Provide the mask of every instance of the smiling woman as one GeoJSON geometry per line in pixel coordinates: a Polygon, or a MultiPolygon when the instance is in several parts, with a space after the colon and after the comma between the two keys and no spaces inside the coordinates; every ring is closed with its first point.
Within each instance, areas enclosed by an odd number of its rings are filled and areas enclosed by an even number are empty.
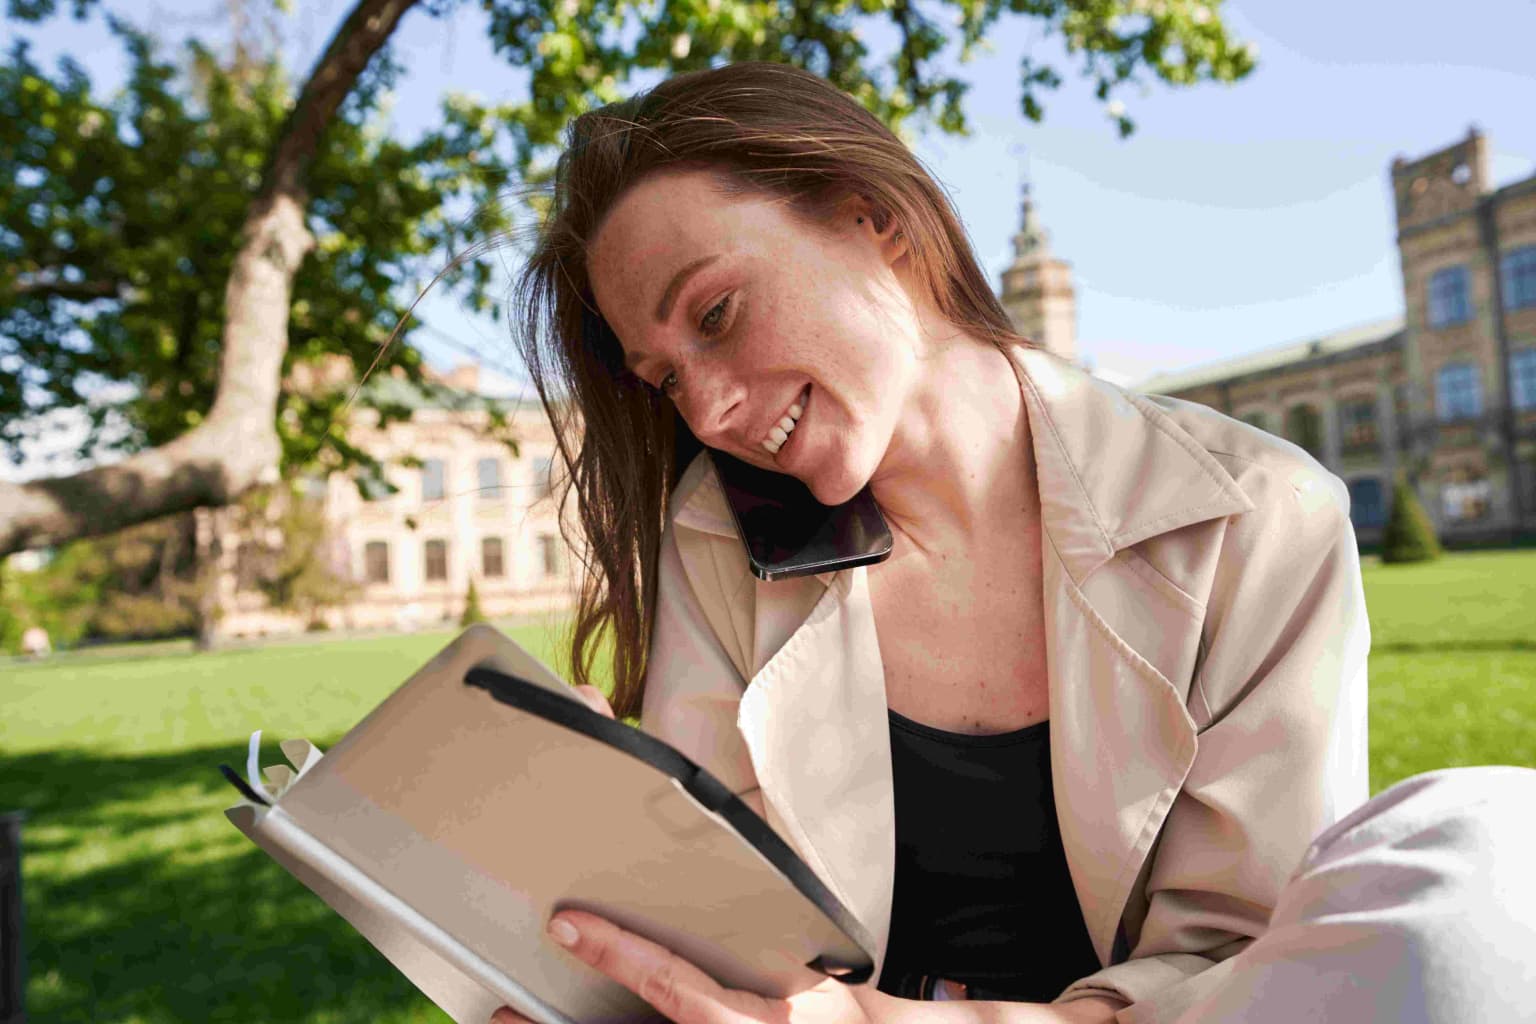
{"type": "Polygon", "coordinates": [[[862,107],[817,77],[783,65],[740,64],[671,78],[648,93],[576,118],[558,168],[553,208],[512,305],[526,316],[521,353],[555,423],[577,498],[592,572],[580,600],[572,659],[584,684],[600,632],[613,629],[613,702],[624,717],[638,713],[646,651],[653,625],[660,537],[671,491],[706,437],[750,462],[782,471],[792,454],[816,472],[797,472],[824,503],[840,502],[866,483],[926,345],[920,331],[989,340],[1000,371],[1002,346],[1031,344],[1016,334],[986,279],[948,197],[901,141],[862,107]],[[773,453],[763,448],[785,418],[820,417],[821,428],[773,453]]]}
{"type": "Polygon", "coordinates": [[[1014,333],[944,193],[894,134],[826,81],[786,66],[746,64],[680,75],[635,98],[576,118],[558,168],[551,213],[519,289],[525,359],[553,421],[577,499],[587,570],[571,652],[580,685],[589,683],[599,638],[613,630],[613,710],[687,754],[757,810],[869,930],[875,967],[870,986],[829,981],[783,1001],[726,989],[667,950],[592,914],[560,914],[550,936],[681,1024],[839,1024],[1224,1021],[1514,1019],[1536,1000],[1508,953],[1536,945],[1536,883],[1518,871],[1520,804],[1536,798],[1536,773],[1516,768],[1418,776],[1366,802],[1365,711],[1369,631],[1346,486],[1300,448],[1200,405],[1117,389],[1014,333]],[[867,487],[891,526],[893,553],[884,563],[766,583],[752,577],[705,446],[800,481],[824,504],[843,503],[867,487]]]}

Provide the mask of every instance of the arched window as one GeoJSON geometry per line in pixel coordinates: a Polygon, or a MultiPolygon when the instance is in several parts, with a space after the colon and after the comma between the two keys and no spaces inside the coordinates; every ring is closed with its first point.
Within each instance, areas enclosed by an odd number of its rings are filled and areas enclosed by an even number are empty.
{"type": "Polygon", "coordinates": [[[1529,245],[1512,251],[1504,255],[1501,264],[1503,301],[1506,309],[1512,310],[1536,306],[1536,245],[1529,245]]]}
{"type": "Polygon", "coordinates": [[[1522,410],[1536,408],[1536,347],[1528,347],[1517,350],[1511,354],[1510,363],[1511,395],[1514,408],[1522,410]]]}
{"type": "Polygon", "coordinates": [[[1373,398],[1365,397],[1345,400],[1337,407],[1343,447],[1351,450],[1371,449],[1377,445],[1377,401],[1373,398]]]}
{"type": "Polygon", "coordinates": [[[1472,311],[1470,296],[1470,277],[1465,264],[1437,270],[1429,280],[1427,317],[1430,328],[1441,328],[1463,323],[1471,319],[1472,311]]]}
{"type": "Polygon", "coordinates": [[[496,501],[504,498],[501,481],[501,461],[493,457],[484,457],[477,461],[477,487],[480,501],[496,501]]]}
{"type": "Polygon", "coordinates": [[[504,548],[502,539],[495,537],[486,537],[481,540],[482,575],[487,578],[499,578],[505,575],[504,558],[504,548]]]}
{"type": "Polygon", "coordinates": [[[1350,509],[1351,522],[1358,528],[1374,528],[1384,525],[1386,518],[1386,512],[1382,482],[1376,477],[1364,477],[1349,481],[1348,488],[1351,502],[1350,509]]]}
{"type": "Polygon", "coordinates": [[[1473,418],[1482,415],[1481,389],[1477,365],[1467,362],[1443,365],[1436,375],[1436,405],[1438,419],[1443,422],[1473,418]]]}
{"type": "Polygon", "coordinates": [[[448,575],[447,556],[447,541],[442,539],[431,539],[426,541],[424,547],[425,577],[426,581],[445,581],[448,575]]]}
{"type": "Polygon", "coordinates": [[[1316,408],[1306,403],[1290,407],[1286,415],[1285,435],[1287,439],[1298,445],[1316,458],[1321,456],[1323,445],[1323,430],[1321,416],[1316,408]]]}
{"type": "Polygon", "coordinates": [[[364,576],[368,583],[389,583],[389,544],[384,541],[368,541],[364,548],[364,576]]]}
{"type": "Polygon", "coordinates": [[[428,458],[422,462],[422,498],[424,502],[440,500],[444,497],[445,489],[445,465],[442,459],[436,458],[428,458]]]}

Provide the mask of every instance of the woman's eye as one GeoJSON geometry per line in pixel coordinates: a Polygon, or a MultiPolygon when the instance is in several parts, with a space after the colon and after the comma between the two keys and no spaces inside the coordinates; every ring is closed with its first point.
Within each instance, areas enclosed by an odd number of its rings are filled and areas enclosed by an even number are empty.
{"type": "Polygon", "coordinates": [[[727,310],[732,296],[728,294],[705,314],[700,323],[700,331],[707,337],[715,335],[721,330],[727,310]]]}

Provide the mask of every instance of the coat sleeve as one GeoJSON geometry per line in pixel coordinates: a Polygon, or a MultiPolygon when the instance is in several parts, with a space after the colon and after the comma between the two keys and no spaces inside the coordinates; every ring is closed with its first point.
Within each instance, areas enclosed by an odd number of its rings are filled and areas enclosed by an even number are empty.
{"type": "Polygon", "coordinates": [[[1198,728],[1198,752],[1145,867],[1146,914],[1125,959],[1071,985],[1059,999],[1108,994],[1132,1003],[1116,1016],[1122,1024],[1161,1024],[1172,1021],[1240,965],[1230,960],[1264,931],[1277,898],[1315,835],[1366,799],[1366,673],[1370,636],[1356,542],[1348,516],[1348,494],[1337,479],[1318,468],[1277,483],[1255,509],[1229,520],[1207,607],[1201,659],[1191,684],[1190,707],[1198,728]]]}
{"type": "Polygon", "coordinates": [[[739,704],[747,683],[719,641],[684,573],[674,526],[669,524],[661,540],[658,571],[657,607],[647,664],[640,720],[640,729],[667,742],[716,777],[762,816],[766,812],[744,739],[736,725],[739,704]]]}

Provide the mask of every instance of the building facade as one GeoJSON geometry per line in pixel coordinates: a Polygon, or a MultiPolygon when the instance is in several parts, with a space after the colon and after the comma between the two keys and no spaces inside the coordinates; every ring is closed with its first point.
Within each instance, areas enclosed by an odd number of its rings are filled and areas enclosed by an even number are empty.
{"type": "MultiPolygon", "coordinates": [[[[1504,541],[1536,530],[1536,175],[1495,189],[1488,183],[1486,139],[1474,129],[1461,141],[1416,160],[1396,159],[1389,170],[1404,300],[1404,316],[1136,383],[1133,390],[1193,400],[1279,435],[1308,451],[1348,484],[1356,535],[1364,545],[1379,541],[1398,469],[1413,483],[1444,541],[1504,541]]],[[[386,464],[395,494],[366,494],[343,473],[326,480],[322,496],[336,570],[357,584],[353,600],[323,613],[327,625],[340,628],[398,628],[457,621],[472,580],[486,615],[499,616],[570,607],[578,581],[554,505],[555,442],[546,415],[536,402],[508,407],[521,443],[516,455],[487,435],[484,409],[412,399],[403,390],[390,398],[417,402],[410,420],[380,427],[366,410],[353,440],[386,464]]],[[[1013,262],[1002,272],[1001,300],[1020,331],[1065,358],[1077,360],[1076,301],[1070,264],[1056,258],[1026,189],[1013,262]]],[[[238,542],[223,545],[221,633],[238,636],[292,631],[306,626],[297,616],[272,610],[244,577],[238,542]]],[[[475,371],[466,366],[442,382],[465,396],[477,392],[475,371]]]]}
{"type": "Polygon", "coordinates": [[[1536,175],[1493,189],[1487,177],[1487,140],[1474,128],[1463,140],[1417,160],[1396,159],[1389,170],[1404,300],[1404,316],[1137,383],[1133,390],[1193,400],[1272,432],[1300,445],[1348,484],[1357,536],[1364,545],[1378,542],[1387,517],[1394,472],[1404,470],[1444,540],[1453,543],[1500,542],[1536,532],[1536,175]]]}
{"type": "MultiPolygon", "coordinates": [[[[441,382],[458,395],[457,401],[434,400],[398,381],[389,383],[389,401],[413,405],[411,419],[379,426],[377,413],[365,408],[348,439],[383,462],[393,493],[360,485],[345,473],[332,473],[318,493],[330,536],[327,552],[334,572],[355,585],[350,600],[319,613],[326,626],[338,629],[407,629],[458,622],[472,580],[483,612],[490,617],[514,616],[568,607],[575,599],[575,565],[561,533],[556,499],[558,457],[549,420],[538,402],[500,403],[518,441],[516,454],[489,434],[485,401],[477,397],[477,375],[473,367],[460,367],[441,382]]],[[[310,625],[301,616],[271,608],[246,567],[254,538],[231,536],[222,545],[220,635],[239,637],[295,632],[310,625]]]]}

